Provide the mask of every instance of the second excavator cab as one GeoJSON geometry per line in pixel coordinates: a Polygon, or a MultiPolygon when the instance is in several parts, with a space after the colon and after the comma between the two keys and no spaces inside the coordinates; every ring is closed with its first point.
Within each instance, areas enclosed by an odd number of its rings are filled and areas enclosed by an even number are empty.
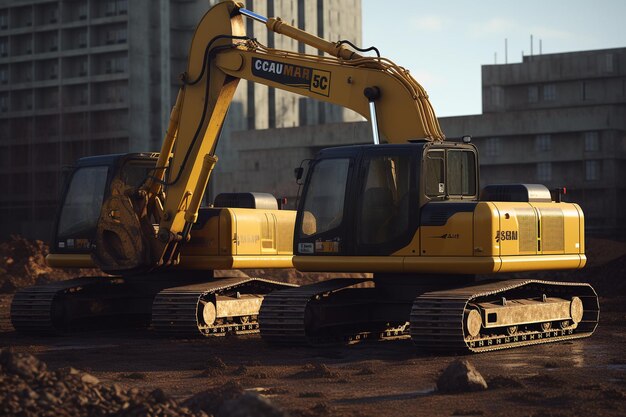
{"type": "Polygon", "coordinates": [[[51,266],[66,267],[70,266],[81,267],[94,267],[90,255],[95,245],[96,229],[101,213],[102,204],[111,193],[114,185],[120,186],[125,189],[138,187],[153,170],[156,162],[156,154],[148,153],[130,153],[128,154],[116,154],[82,158],[77,163],[69,178],[58,216],[52,248],[52,254],[48,256],[47,261],[51,266]]]}
{"type": "Polygon", "coordinates": [[[294,250],[297,255],[342,255],[351,256],[374,255],[390,255],[408,245],[415,235],[420,225],[420,209],[430,201],[476,201],[478,196],[477,187],[478,182],[477,153],[474,145],[451,142],[435,143],[425,141],[400,145],[372,145],[335,148],[322,150],[312,163],[307,176],[296,225],[296,238],[294,250]]]}

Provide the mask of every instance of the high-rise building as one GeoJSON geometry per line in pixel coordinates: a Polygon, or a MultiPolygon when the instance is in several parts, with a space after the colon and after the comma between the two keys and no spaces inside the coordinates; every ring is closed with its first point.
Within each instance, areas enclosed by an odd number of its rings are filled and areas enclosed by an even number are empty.
{"type": "MultiPolygon", "coordinates": [[[[17,233],[32,237],[49,238],[63,181],[63,167],[70,166],[81,156],[121,152],[158,151],[180,83],[178,75],[185,70],[190,42],[199,19],[215,0],[0,0],[0,182],[5,190],[0,196],[0,236],[17,233]]],[[[228,150],[230,131],[352,120],[358,117],[333,106],[323,105],[282,92],[241,81],[219,148],[227,163],[232,154],[228,150]]],[[[329,39],[345,38],[360,44],[361,26],[360,0],[251,0],[245,6],[262,14],[282,16],[286,21],[329,39]]],[[[294,50],[303,49],[294,41],[270,34],[259,23],[248,21],[249,33],[267,46],[294,50]]],[[[227,185],[228,172],[222,177],[227,185]]],[[[307,47],[306,52],[316,54],[307,47]]]]}
{"type": "Polygon", "coordinates": [[[88,155],[158,149],[163,123],[170,111],[172,74],[170,70],[185,53],[173,41],[184,26],[184,18],[170,19],[170,1],[128,0],[6,0],[0,2],[0,159],[0,180],[5,190],[0,196],[1,234],[16,233],[44,237],[49,235],[62,185],[62,168],[73,164],[77,158],[88,155]]]}

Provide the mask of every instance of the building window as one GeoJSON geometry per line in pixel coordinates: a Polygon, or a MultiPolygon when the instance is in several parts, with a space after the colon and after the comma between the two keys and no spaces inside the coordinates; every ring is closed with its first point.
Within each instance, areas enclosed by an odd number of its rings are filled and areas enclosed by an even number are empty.
{"type": "Polygon", "coordinates": [[[539,151],[547,151],[551,150],[551,137],[548,133],[543,135],[537,135],[536,138],[536,150],[539,151]]]}
{"type": "Polygon", "coordinates": [[[118,57],[112,58],[105,60],[105,73],[122,73],[128,71],[128,57],[124,56],[122,57],[118,57]]]}
{"type": "Polygon", "coordinates": [[[128,88],[125,86],[120,86],[118,90],[119,97],[118,95],[118,97],[120,102],[125,103],[127,102],[127,98],[128,88]]]}
{"type": "Polygon", "coordinates": [[[498,156],[500,153],[500,138],[494,137],[496,138],[490,138],[486,139],[485,144],[485,155],[488,156],[498,156]]]}
{"type": "Polygon", "coordinates": [[[3,68],[1,69],[0,70],[0,83],[5,84],[9,83],[8,82],[7,68],[3,68]]]}
{"type": "Polygon", "coordinates": [[[492,88],[491,86],[492,99],[492,103],[494,107],[499,107],[503,106],[503,88],[499,86],[493,86],[492,88]]]}
{"type": "Polygon", "coordinates": [[[128,0],[118,0],[118,13],[121,14],[127,14],[128,10],[128,0]]]}
{"type": "Polygon", "coordinates": [[[117,91],[117,87],[113,86],[110,86],[106,88],[106,95],[105,102],[107,103],[111,103],[116,101],[117,91]]]}
{"type": "Polygon", "coordinates": [[[3,40],[0,40],[0,56],[5,57],[8,55],[7,42],[4,38],[3,40]]]}
{"type": "Polygon", "coordinates": [[[49,71],[49,79],[56,79],[58,76],[58,64],[57,62],[53,62],[50,64],[49,71]]]}
{"type": "Polygon", "coordinates": [[[586,81],[582,81],[581,86],[581,93],[582,99],[583,101],[587,100],[587,85],[586,81]]]}
{"type": "Polygon", "coordinates": [[[600,165],[599,161],[595,160],[591,160],[589,161],[585,161],[585,179],[588,181],[592,181],[599,180],[600,178],[600,165]]]}
{"type": "Polygon", "coordinates": [[[79,71],[79,76],[86,76],[87,74],[88,68],[88,64],[87,59],[85,59],[80,62],[79,71]]]}
{"type": "Polygon", "coordinates": [[[78,13],[79,17],[80,20],[84,20],[87,19],[87,14],[88,8],[87,4],[83,4],[85,3],[79,5],[78,13]]]}
{"type": "Polygon", "coordinates": [[[115,42],[116,37],[116,33],[115,31],[111,29],[106,32],[106,36],[105,40],[106,44],[114,44],[115,42]]]}
{"type": "Polygon", "coordinates": [[[79,33],[78,40],[79,48],[83,48],[87,46],[87,33],[86,31],[82,31],[79,33]]]}
{"type": "Polygon", "coordinates": [[[0,13],[0,29],[4,29],[3,30],[8,28],[8,18],[7,13],[0,13]]]}
{"type": "Polygon", "coordinates": [[[592,132],[585,132],[584,137],[584,150],[589,152],[590,151],[598,151],[599,149],[599,136],[598,132],[594,131],[590,131],[592,132]]]}
{"type": "Polygon", "coordinates": [[[550,181],[552,178],[552,164],[549,162],[543,162],[537,164],[537,180],[542,181],[550,181]]]}
{"type": "Polygon", "coordinates": [[[539,90],[537,86],[529,86],[528,89],[528,102],[531,103],[535,103],[538,101],[539,95],[539,90]]]}
{"type": "Polygon", "coordinates": [[[55,35],[50,38],[50,45],[49,50],[52,51],[57,51],[58,49],[58,39],[56,35],[55,35]]]}
{"type": "Polygon", "coordinates": [[[604,56],[604,71],[610,73],[614,72],[614,55],[609,53],[604,56]]]}
{"type": "Polygon", "coordinates": [[[548,84],[543,87],[543,100],[546,101],[554,101],[556,98],[556,86],[553,84],[548,84]]]}
{"type": "Polygon", "coordinates": [[[28,110],[32,110],[33,108],[33,97],[32,93],[29,93],[24,96],[25,97],[26,109],[28,110]]]}
{"type": "Polygon", "coordinates": [[[106,4],[106,8],[105,12],[106,16],[111,16],[115,15],[116,7],[115,1],[113,0],[109,0],[106,4]]]}
{"type": "Polygon", "coordinates": [[[46,108],[55,108],[58,106],[59,102],[59,95],[58,90],[52,90],[54,91],[50,91],[46,92],[45,100],[46,106],[46,108]]]}
{"type": "Polygon", "coordinates": [[[115,71],[119,73],[120,72],[127,72],[128,70],[128,57],[126,56],[122,56],[124,57],[120,57],[115,60],[115,71]]]}
{"type": "Polygon", "coordinates": [[[126,28],[122,28],[117,31],[117,43],[125,43],[127,40],[127,32],[126,28]]]}
{"type": "Polygon", "coordinates": [[[58,12],[59,12],[58,8],[54,8],[50,10],[49,18],[49,22],[52,23],[57,23],[58,21],[59,16],[58,12]]]}

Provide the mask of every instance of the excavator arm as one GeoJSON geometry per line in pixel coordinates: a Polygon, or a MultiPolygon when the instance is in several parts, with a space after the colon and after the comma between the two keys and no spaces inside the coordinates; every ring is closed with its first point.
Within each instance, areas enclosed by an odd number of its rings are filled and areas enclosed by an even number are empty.
{"type": "Polygon", "coordinates": [[[149,270],[159,266],[177,264],[180,244],[189,239],[191,227],[196,220],[200,203],[212,170],[217,160],[215,149],[229,107],[240,78],[349,108],[372,121],[375,139],[379,131],[388,142],[397,143],[419,138],[441,142],[444,138],[425,91],[406,70],[383,58],[362,56],[340,43],[329,42],[283,22],[278,18],[265,18],[247,10],[239,3],[225,0],[208,11],[197,26],[190,49],[188,67],[182,78],[183,82],[155,170],[142,187],[131,195],[116,193],[104,204],[97,232],[97,242],[94,259],[100,268],[111,273],[149,270]],[[321,57],[267,48],[246,36],[242,15],[263,22],[268,29],[314,47],[330,55],[321,57]]]}

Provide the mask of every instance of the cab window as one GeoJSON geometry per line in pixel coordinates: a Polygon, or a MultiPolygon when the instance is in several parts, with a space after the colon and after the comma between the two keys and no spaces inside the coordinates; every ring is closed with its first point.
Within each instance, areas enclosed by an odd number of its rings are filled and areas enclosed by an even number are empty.
{"type": "Polygon", "coordinates": [[[476,179],[475,154],[469,151],[455,150],[449,150],[447,153],[447,172],[448,194],[455,196],[472,196],[476,195],[476,179]]]}
{"type": "Polygon", "coordinates": [[[73,176],[64,201],[59,222],[57,234],[60,240],[77,237],[84,238],[91,238],[96,228],[104,196],[108,170],[108,166],[95,166],[81,168],[76,171],[73,176]]]}
{"type": "Polygon", "coordinates": [[[350,160],[346,158],[339,158],[335,159],[325,159],[320,161],[313,166],[303,206],[302,220],[299,234],[304,237],[325,232],[340,226],[343,219],[344,205],[350,160]]]}
{"type": "Polygon", "coordinates": [[[425,194],[430,197],[445,196],[445,152],[442,150],[435,150],[433,151],[429,151],[426,156],[424,169],[425,173],[424,179],[425,183],[425,194]]]}
{"type": "Polygon", "coordinates": [[[360,195],[360,205],[358,223],[358,236],[360,244],[383,244],[405,234],[409,225],[410,185],[410,155],[376,155],[365,160],[366,173],[364,185],[360,195]]]}
{"type": "Polygon", "coordinates": [[[428,152],[424,160],[424,194],[432,199],[475,197],[477,193],[477,179],[476,156],[474,152],[468,150],[452,149],[436,149],[428,152]]]}
{"type": "Polygon", "coordinates": [[[155,161],[147,160],[131,160],[126,162],[121,172],[121,178],[125,185],[132,187],[138,187],[142,185],[150,175],[154,175],[155,167],[155,161]]]}

